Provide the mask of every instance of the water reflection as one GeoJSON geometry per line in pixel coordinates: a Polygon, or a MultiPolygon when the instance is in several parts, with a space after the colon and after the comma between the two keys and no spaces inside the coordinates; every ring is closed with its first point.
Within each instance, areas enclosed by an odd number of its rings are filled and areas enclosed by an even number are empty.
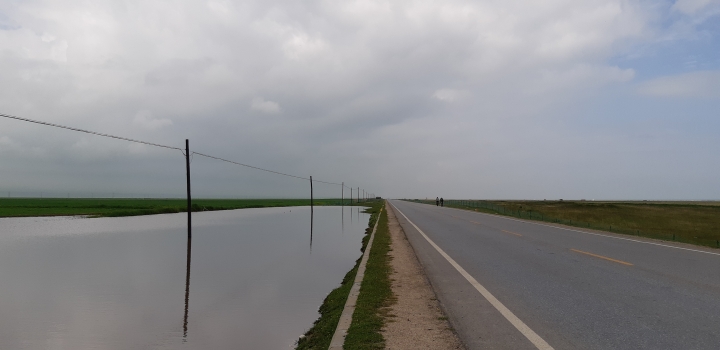
{"type": "Polygon", "coordinates": [[[188,324],[189,302],[190,273],[191,269],[191,255],[192,237],[189,233],[187,241],[187,248],[186,271],[185,294],[185,303],[183,325],[183,341],[186,342],[187,340],[188,324]]]}
{"type": "Polygon", "coordinates": [[[191,349],[239,348],[258,349],[287,349],[318,317],[317,309],[329,291],[336,287],[360,255],[361,242],[368,215],[351,225],[344,225],[344,217],[337,221],[337,213],[348,215],[339,207],[318,207],[318,223],[307,207],[295,207],[195,213],[193,219],[193,240],[187,240],[185,213],[128,218],[77,219],[59,218],[26,218],[0,219],[0,308],[0,349],[191,349]],[[306,224],[311,224],[312,254],[308,253],[306,224]],[[193,289],[193,308],[189,310],[191,269],[193,289]],[[185,304],[181,315],[180,300],[184,298],[185,304]],[[181,316],[184,320],[182,329],[177,325],[181,316]]]}

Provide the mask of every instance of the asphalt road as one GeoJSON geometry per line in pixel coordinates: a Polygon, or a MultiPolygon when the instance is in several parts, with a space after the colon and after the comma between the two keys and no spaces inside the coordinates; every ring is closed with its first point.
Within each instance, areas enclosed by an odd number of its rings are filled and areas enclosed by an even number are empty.
{"type": "Polygon", "coordinates": [[[720,250],[582,230],[449,208],[392,200],[398,219],[415,251],[451,323],[468,349],[720,349],[720,250]]]}

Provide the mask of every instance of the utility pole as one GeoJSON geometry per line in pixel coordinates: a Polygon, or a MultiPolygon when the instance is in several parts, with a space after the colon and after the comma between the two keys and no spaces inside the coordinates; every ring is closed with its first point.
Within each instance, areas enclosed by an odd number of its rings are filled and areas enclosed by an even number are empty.
{"type": "Polygon", "coordinates": [[[188,330],[189,294],[190,273],[191,261],[191,243],[192,239],[191,228],[191,193],[190,170],[190,161],[189,140],[186,138],[186,150],[185,148],[186,161],[187,194],[187,204],[188,226],[187,253],[186,260],[186,279],[185,302],[183,329],[183,339],[186,339],[188,330]]]}
{"type": "Polygon", "coordinates": [[[190,140],[186,139],[186,147],[185,151],[186,159],[186,167],[187,189],[187,198],[188,232],[188,241],[190,241],[192,237],[191,228],[191,210],[192,212],[191,203],[191,191],[190,168],[190,160],[189,141],[190,140]]]}
{"type": "Polygon", "coordinates": [[[342,182],[341,185],[341,206],[344,206],[344,182],[342,182]]]}
{"type": "Polygon", "coordinates": [[[313,185],[312,176],[310,176],[311,195],[311,214],[313,210],[313,185]]]}

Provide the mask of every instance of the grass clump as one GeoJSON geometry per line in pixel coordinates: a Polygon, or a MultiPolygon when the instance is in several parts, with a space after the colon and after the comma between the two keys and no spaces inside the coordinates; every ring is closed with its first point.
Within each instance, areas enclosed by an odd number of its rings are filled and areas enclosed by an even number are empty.
{"type": "Polygon", "coordinates": [[[325,299],[319,309],[320,317],[315,322],[312,328],[306,332],[302,338],[298,340],[296,349],[301,350],[326,350],[329,346],[343,310],[358,269],[360,259],[358,259],[354,268],[347,273],[343,279],[341,286],[333,290],[325,299]]]}
{"type": "MultiPolygon", "coordinates": [[[[320,317],[315,321],[313,325],[298,342],[296,349],[301,350],[326,350],[329,346],[343,310],[355,278],[361,258],[356,259],[355,267],[346,274],[340,286],[332,291],[325,299],[319,309],[320,317]]],[[[370,234],[378,218],[378,214],[384,203],[380,201],[368,203],[369,207],[364,211],[371,214],[361,250],[363,253],[366,249],[370,234]]],[[[377,247],[377,232],[372,249],[370,259],[372,259],[372,253],[377,247]]],[[[366,266],[365,280],[367,278],[368,271],[366,266]]],[[[360,296],[362,297],[362,288],[360,296]]]]}

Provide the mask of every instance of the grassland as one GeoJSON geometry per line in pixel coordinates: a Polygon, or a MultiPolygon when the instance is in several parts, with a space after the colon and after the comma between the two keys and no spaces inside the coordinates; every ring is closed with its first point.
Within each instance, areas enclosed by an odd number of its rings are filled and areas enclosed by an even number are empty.
{"type": "MultiPolygon", "coordinates": [[[[0,217],[56,216],[85,215],[95,217],[129,216],[187,212],[187,202],[183,199],[135,199],[61,198],[0,198],[0,217]]],[[[192,211],[204,211],[252,208],[296,206],[310,205],[310,199],[193,199],[192,211]]],[[[340,199],[318,199],[314,201],[314,205],[341,205],[340,199]]],[[[348,205],[350,201],[346,200],[344,204],[348,205]]]]}
{"type": "MultiPolygon", "coordinates": [[[[387,215],[383,212],[383,220],[378,214],[383,206],[385,201],[370,201],[366,210],[371,215],[361,251],[365,251],[373,227],[378,219],[380,220],[368,261],[351,327],[345,345],[344,349],[375,349],[382,345],[382,337],[379,332],[382,323],[378,323],[378,317],[380,310],[375,306],[381,306],[385,304],[382,300],[388,298],[390,285],[389,276],[389,265],[386,260],[389,247],[389,234],[387,230],[387,215]]],[[[320,317],[298,342],[297,350],[324,350],[328,349],[356,275],[361,258],[358,258],[354,268],[346,274],[340,286],[334,290],[328,295],[319,309],[320,317]]]]}
{"type": "MultiPolygon", "coordinates": [[[[488,201],[466,200],[447,200],[446,206],[542,221],[558,223],[567,225],[664,240],[681,242],[718,248],[720,247],[720,202],[653,202],[639,201],[617,202],[575,201],[488,201]]],[[[418,201],[434,205],[434,201],[418,201]]]]}

